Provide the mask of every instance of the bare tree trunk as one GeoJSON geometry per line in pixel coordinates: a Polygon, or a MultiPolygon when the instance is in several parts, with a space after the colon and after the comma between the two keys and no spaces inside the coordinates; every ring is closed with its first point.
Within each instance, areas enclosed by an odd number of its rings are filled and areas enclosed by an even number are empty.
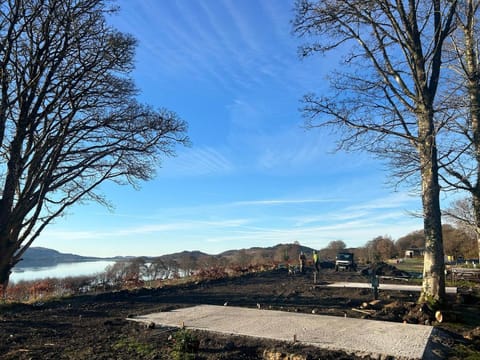
{"type": "Polygon", "coordinates": [[[419,135],[425,139],[419,142],[419,147],[422,183],[422,200],[424,220],[425,246],[422,291],[419,300],[421,302],[437,302],[441,303],[445,301],[445,269],[442,230],[441,221],[440,198],[439,199],[440,189],[438,179],[438,173],[437,152],[435,141],[433,126],[433,122],[430,118],[434,115],[427,115],[419,119],[419,133],[423,132],[425,136],[419,135]]]}
{"type": "Polygon", "coordinates": [[[476,165],[475,172],[476,178],[476,182],[470,186],[470,190],[472,197],[476,235],[478,244],[479,260],[480,258],[480,88],[479,90],[480,78],[477,48],[477,42],[475,36],[475,5],[473,1],[469,0],[467,3],[467,12],[466,21],[463,25],[463,29],[465,40],[466,79],[469,100],[471,127],[476,165]]]}
{"type": "Polygon", "coordinates": [[[0,249],[2,256],[0,256],[0,294],[7,288],[9,281],[10,274],[12,269],[15,264],[12,262],[13,256],[12,246],[8,247],[4,245],[9,243],[8,241],[2,242],[2,245],[0,249]]]}
{"type": "Polygon", "coordinates": [[[480,194],[476,192],[474,192],[473,194],[472,192],[473,202],[473,208],[475,223],[475,233],[477,241],[478,247],[478,257],[480,260],[480,194]]]}

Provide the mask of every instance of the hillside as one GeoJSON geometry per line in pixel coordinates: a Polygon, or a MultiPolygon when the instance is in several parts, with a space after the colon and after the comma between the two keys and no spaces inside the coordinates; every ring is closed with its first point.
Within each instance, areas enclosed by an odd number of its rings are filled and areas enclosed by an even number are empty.
{"type": "MultiPolygon", "coordinates": [[[[297,261],[299,252],[303,251],[307,254],[311,254],[313,249],[296,244],[279,244],[271,247],[254,247],[247,249],[229,250],[216,255],[207,254],[197,250],[191,251],[184,251],[176,253],[163,255],[157,257],[147,256],[141,257],[148,261],[155,259],[168,263],[173,261],[179,264],[192,265],[196,264],[209,265],[216,265],[224,263],[235,263],[240,265],[261,262],[268,260],[275,262],[297,261]]],[[[62,253],[56,250],[40,247],[31,247],[25,253],[21,262],[16,265],[16,268],[43,267],[54,266],[61,263],[67,263],[106,260],[115,260],[120,261],[132,258],[118,256],[113,258],[87,257],[69,253],[62,253]]]]}
{"type": "Polygon", "coordinates": [[[225,264],[234,264],[242,266],[253,264],[262,264],[272,262],[280,263],[291,262],[296,262],[300,251],[307,253],[307,259],[314,249],[296,244],[279,244],[271,247],[255,247],[244,249],[229,250],[216,255],[212,255],[197,251],[187,251],[155,257],[145,257],[145,259],[161,261],[167,264],[173,261],[184,268],[193,268],[209,266],[217,266],[225,264]]]}
{"type": "Polygon", "coordinates": [[[16,266],[16,268],[43,267],[54,266],[61,263],[68,263],[89,261],[104,260],[104,259],[96,257],[86,257],[78,255],[67,253],[62,253],[58,251],[51,249],[40,247],[30,247],[25,253],[21,260],[16,266]]]}

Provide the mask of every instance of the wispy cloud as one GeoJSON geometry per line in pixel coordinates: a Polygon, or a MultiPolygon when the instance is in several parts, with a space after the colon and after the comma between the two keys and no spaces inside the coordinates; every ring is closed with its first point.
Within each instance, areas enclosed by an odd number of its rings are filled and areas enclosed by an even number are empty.
{"type": "MultiPolygon", "coordinates": [[[[313,170],[311,166],[326,172],[333,168],[328,163],[332,161],[331,156],[327,153],[334,148],[333,141],[324,134],[315,131],[307,132],[300,128],[298,123],[275,132],[264,133],[256,138],[256,142],[258,151],[257,158],[257,165],[260,170],[269,171],[284,171],[296,172],[307,167],[309,171],[313,170]]],[[[345,169],[356,164],[345,164],[345,169]]]]}
{"type": "MultiPolygon", "coordinates": [[[[407,193],[401,192],[396,192],[384,197],[377,198],[367,202],[350,206],[347,210],[364,210],[368,209],[372,210],[377,209],[388,209],[401,207],[411,203],[414,198],[407,193]]],[[[415,199],[419,199],[416,196],[415,199]]]]}
{"type": "Polygon", "coordinates": [[[301,120],[293,118],[283,113],[284,109],[270,108],[253,98],[240,98],[234,99],[229,107],[230,133],[228,139],[230,147],[235,151],[242,151],[249,161],[245,165],[252,169],[269,172],[279,171],[283,173],[294,172],[308,165],[317,164],[322,167],[322,162],[328,161],[328,152],[334,148],[334,139],[323,133],[316,131],[307,131],[301,127],[301,120]],[[274,118],[275,123],[271,123],[274,118]]]}
{"type": "Polygon", "coordinates": [[[182,150],[175,159],[167,159],[164,164],[165,172],[165,176],[194,176],[217,175],[224,175],[234,172],[235,168],[234,164],[219,150],[207,146],[205,147],[195,147],[182,150]]]}
{"type": "Polygon", "coordinates": [[[241,227],[247,225],[252,220],[246,219],[233,219],[215,220],[186,220],[175,222],[155,223],[151,223],[136,225],[128,225],[124,226],[118,225],[113,229],[89,231],[79,230],[49,230],[45,232],[50,240],[61,239],[67,239],[71,241],[80,240],[86,240],[117,239],[134,235],[158,235],[162,233],[181,232],[189,231],[193,230],[198,231],[204,231],[214,229],[228,229],[241,227]]]}
{"type": "Polygon", "coordinates": [[[305,226],[298,228],[294,228],[286,226],[282,228],[276,227],[251,230],[246,229],[217,236],[213,236],[207,237],[208,242],[215,243],[218,248],[223,243],[226,248],[232,248],[232,244],[237,244],[239,243],[265,246],[269,246],[280,243],[291,243],[298,240],[301,244],[318,248],[326,247],[331,240],[342,240],[346,242],[348,246],[356,247],[365,245],[367,241],[371,240],[377,236],[389,235],[395,238],[406,234],[406,232],[417,230],[419,226],[418,220],[411,218],[402,217],[393,225],[386,225],[373,219],[369,221],[355,221],[338,224],[334,224],[319,226],[305,226]]]}
{"type": "Polygon", "coordinates": [[[279,6],[270,1],[243,2],[226,0],[211,2],[199,1],[177,2],[161,2],[154,0],[143,0],[139,2],[122,2],[121,7],[126,15],[117,21],[122,28],[140,39],[138,54],[139,60],[152,65],[147,68],[151,76],[170,76],[174,75],[178,78],[190,78],[200,82],[210,81],[233,93],[264,85],[266,80],[275,81],[287,90],[297,80],[295,76],[290,77],[292,68],[298,63],[290,34],[288,21],[291,14],[284,6],[279,6]]]}
{"type": "Polygon", "coordinates": [[[232,206],[271,206],[282,205],[303,204],[309,204],[320,203],[335,202],[339,199],[272,199],[266,200],[262,200],[240,201],[231,203],[232,206]]]}

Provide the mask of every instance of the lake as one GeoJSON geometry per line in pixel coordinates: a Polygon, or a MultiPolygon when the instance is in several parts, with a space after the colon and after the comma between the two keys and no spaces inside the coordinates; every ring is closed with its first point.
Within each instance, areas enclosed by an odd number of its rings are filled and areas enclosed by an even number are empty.
{"type": "Polygon", "coordinates": [[[15,283],[24,280],[30,281],[31,280],[37,280],[47,278],[63,278],[73,276],[78,276],[93,275],[105,271],[106,267],[115,263],[114,261],[91,261],[87,262],[63,263],[48,267],[28,268],[24,268],[14,269],[10,277],[10,282],[15,283]]]}

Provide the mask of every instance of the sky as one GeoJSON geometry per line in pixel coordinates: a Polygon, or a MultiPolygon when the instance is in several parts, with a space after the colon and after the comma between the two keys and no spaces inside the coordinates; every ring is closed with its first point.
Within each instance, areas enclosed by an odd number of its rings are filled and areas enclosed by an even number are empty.
{"type": "Polygon", "coordinates": [[[299,59],[297,48],[304,41],[292,34],[293,1],[263,0],[121,0],[119,13],[110,20],[114,27],[137,38],[136,68],[132,75],[140,91],[139,100],[155,107],[175,111],[189,126],[190,147],[177,146],[177,156],[163,159],[154,180],[142,184],[139,190],[112,184],[104,184],[101,190],[115,208],[111,211],[97,204],[76,205],[43,232],[33,246],[44,246],[64,252],[90,256],[154,256],[188,250],[199,250],[213,255],[228,250],[296,242],[317,249],[325,248],[331,240],[342,240],[350,247],[362,246],[377,236],[390,236],[394,240],[423,227],[423,219],[411,215],[421,209],[420,198],[407,189],[395,191],[388,184],[392,182],[384,166],[368,154],[335,152],[335,140],[328,132],[305,129],[300,109],[302,96],[310,92],[320,93],[328,91],[327,74],[338,66],[340,57],[335,54],[299,59]]]}

